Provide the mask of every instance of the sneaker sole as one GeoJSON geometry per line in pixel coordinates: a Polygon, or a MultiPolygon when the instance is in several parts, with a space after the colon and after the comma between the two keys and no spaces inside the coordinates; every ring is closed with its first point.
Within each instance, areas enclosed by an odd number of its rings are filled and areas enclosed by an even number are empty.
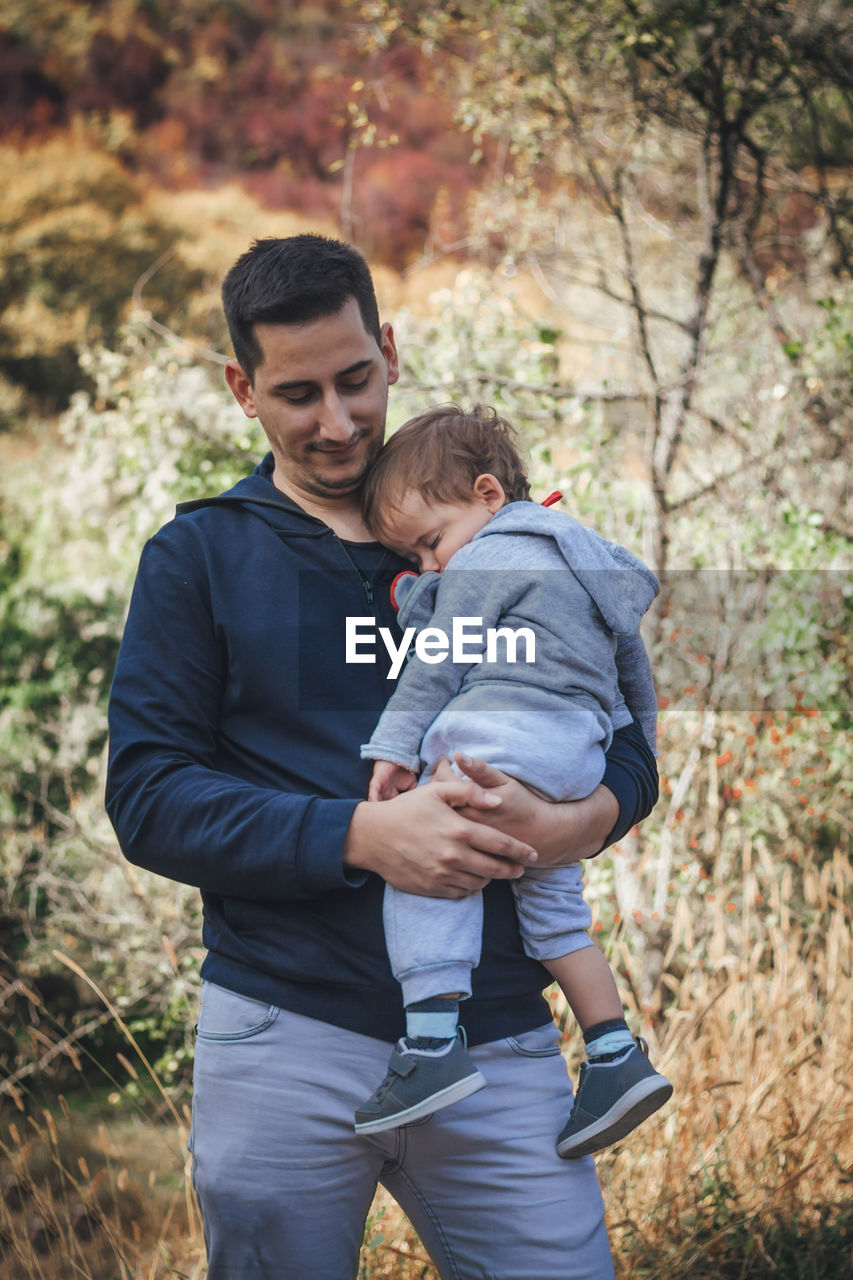
{"type": "Polygon", "coordinates": [[[355,1122],[354,1127],[356,1134],[371,1134],[390,1130],[412,1122],[458,1102],[483,1088],[487,1082],[481,1073],[476,1072],[407,1109],[394,1115],[363,1122],[355,1122]]]}
{"type": "Polygon", "coordinates": [[[643,1080],[634,1085],[604,1117],[590,1125],[581,1132],[557,1144],[557,1154],[564,1159],[576,1159],[603,1149],[624,1137],[658,1109],[670,1098],[674,1087],[662,1077],[655,1079],[643,1080]]]}

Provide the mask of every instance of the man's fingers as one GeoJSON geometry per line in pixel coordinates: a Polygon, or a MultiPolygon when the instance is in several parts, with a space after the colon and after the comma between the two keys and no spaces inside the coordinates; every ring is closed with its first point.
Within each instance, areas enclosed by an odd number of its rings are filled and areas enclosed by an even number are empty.
{"type": "Polygon", "coordinates": [[[487,860],[483,863],[474,865],[469,863],[467,869],[489,878],[515,878],[523,872],[524,866],[535,863],[538,859],[537,851],[525,843],[505,834],[499,830],[466,820],[465,840],[473,851],[477,851],[487,860]]]}
{"type": "MultiPolygon", "coordinates": [[[[459,827],[446,833],[462,853],[464,869],[489,878],[515,878],[518,874],[516,867],[536,863],[539,854],[532,846],[494,827],[472,821],[457,813],[459,827]],[[473,865],[469,859],[478,852],[488,858],[488,864],[473,865]]],[[[449,782],[431,783],[421,790],[431,790],[444,803],[455,811],[468,806],[474,811],[497,810],[501,803],[500,798],[465,779],[455,777],[449,782]]]]}
{"type": "Polygon", "coordinates": [[[435,763],[430,771],[430,779],[434,781],[451,781],[459,777],[454,772],[451,763],[447,757],[441,756],[435,763]]]}
{"type": "Polygon", "coordinates": [[[471,814],[500,812],[500,803],[470,780],[456,777],[451,782],[432,782],[381,804],[364,803],[355,808],[344,853],[349,865],[376,871],[389,883],[407,892],[437,897],[462,898],[482,889],[492,879],[515,879],[539,859],[537,852],[528,843],[496,828],[463,816],[458,810],[469,805],[471,814]]]}
{"type": "Polygon", "coordinates": [[[474,888],[462,888],[453,886],[444,888],[428,896],[430,896],[453,900],[460,900],[472,896],[476,893],[481,891],[482,886],[474,888]]]}
{"type": "Polygon", "coordinates": [[[427,784],[435,787],[443,800],[453,808],[460,808],[468,805],[481,809],[488,809],[500,807],[501,801],[500,797],[465,778],[459,778],[454,775],[448,780],[427,784]]]}
{"type": "Polygon", "coordinates": [[[454,752],[454,761],[464,774],[481,787],[486,788],[500,786],[506,779],[506,775],[489,764],[481,758],[469,758],[458,752],[454,752]]]}
{"type": "Polygon", "coordinates": [[[489,882],[490,877],[466,874],[459,872],[455,878],[452,887],[453,892],[461,897],[469,896],[482,891],[489,882]]]}
{"type": "MultiPolygon", "coordinates": [[[[498,828],[465,819],[459,818],[465,825],[459,829],[458,835],[462,842],[472,849],[492,854],[497,858],[524,865],[536,862],[539,854],[532,846],[503,832],[498,828]]],[[[456,810],[469,806],[475,810],[488,810],[497,809],[501,803],[498,797],[475,786],[469,781],[458,780],[458,782],[431,784],[444,802],[456,810]]],[[[489,874],[493,877],[501,874],[505,877],[512,874],[503,868],[489,874]]]]}

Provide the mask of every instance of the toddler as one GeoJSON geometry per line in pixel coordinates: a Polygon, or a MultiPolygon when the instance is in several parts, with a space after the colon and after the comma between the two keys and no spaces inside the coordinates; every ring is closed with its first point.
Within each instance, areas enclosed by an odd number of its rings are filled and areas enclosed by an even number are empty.
{"type": "MultiPolygon", "coordinates": [[[[526,473],[509,423],[477,405],[469,414],[451,406],[430,411],[408,422],[384,446],[368,478],[363,499],[364,522],[376,537],[416,564],[421,572],[400,574],[391,587],[401,626],[423,634],[362,756],[375,760],[368,798],[382,802],[426,779],[437,759],[458,752],[483,759],[555,802],[583,798],[599,785],[613,729],[637,720],[654,750],[656,703],[651,672],[637,627],[659,588],[653,574],[634,556],[569,517],[530,502],[526,473]]],[[[650,1065],[644,1041],[632,1038],[609,964],[586,932],[591,922],[578,865],[549,869],[528,868],[513,884],[524,950],[543,964],[562,990],[583,1031],[587,1056],[571,1115],[556,1142],[559,1155],[571,1159],[601,1149],[627,1134],[671,1096],[672,1085],[650,1065]]],[[[406,1034],[393,1051],[385,1081],[356,1112],[355,1131],[374,1134],[424,1117],[473,1093],[486,1083],[466,1049],[457,1007],[471,992],[471,973],[479,962],[483,907],[480,893],[458,900],[420,897],[385,886],[384,919],[389,958],[406,1006],[406,1034]]]]}

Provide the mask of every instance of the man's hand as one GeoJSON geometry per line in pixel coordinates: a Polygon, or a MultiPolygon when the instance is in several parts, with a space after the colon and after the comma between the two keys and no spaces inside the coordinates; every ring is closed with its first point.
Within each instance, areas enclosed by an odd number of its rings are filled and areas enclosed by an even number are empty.
{"type": "Polygon", "coordinates": [[[368,801],[386,801],[414,788],[418,782],[414,772],[390,761],[377,760],[374,764],[368,791],[368,801]]]}
{"type": "MultiPolygon", "coordinates": [[[[500,798],[501,806],[489,809],[483,807],[462,809],[461,813],[472,821],[529,841],[539,852],[538,866],[542,868],[568,865],[576,861],[597,855],[619,818],[618,802],[610,790],[602,785],[581,801],[551,802],[536,794],[517,780],[491,766],[485,760],[468,758],[456,752],[453,759],[457,767],[486,793],[500,798]]],[[[438,762],[431,777],[438,781],[458,777],[447,760],[438,762]]]]}
{"type": "Polygon", "coordinates": [[[492,878],[513,879],[523,874],[524,867],[537,862],[537,853],[526,841],[464,815],[483,814],[502,807],[502,798],[466,779],[451,775],[450,781],[433,781],[378,805],[364,801],[355,808],[342,852],[344,865],[375,871],[396,888],[420,895],[456,899],[466,897],[482,889],[492,878]]]}

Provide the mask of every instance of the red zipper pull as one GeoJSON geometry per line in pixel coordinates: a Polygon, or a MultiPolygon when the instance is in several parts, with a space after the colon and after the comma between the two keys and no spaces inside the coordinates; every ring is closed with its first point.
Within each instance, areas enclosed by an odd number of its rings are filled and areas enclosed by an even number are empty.
{"type": "Polygon", "coordinates": [[[553,505],[557,502],[562,499],[563,495],[561,491],[554,491],[540,503],[544,507],[549,507],[553,505]]]}

